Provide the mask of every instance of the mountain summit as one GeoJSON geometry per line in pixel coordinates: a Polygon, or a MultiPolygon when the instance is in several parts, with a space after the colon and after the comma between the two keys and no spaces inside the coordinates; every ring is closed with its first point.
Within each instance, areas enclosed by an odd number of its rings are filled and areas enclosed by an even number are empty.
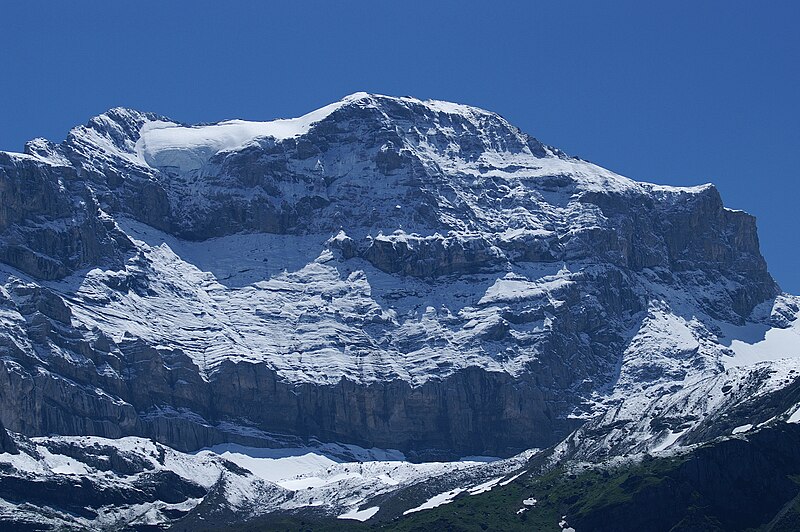
{"type": "MultiPolygon", "coordinates": [[[[72,130],[62,144],[32,140],[21,154],[0,152],[0,259],[2,270],[0,349],[0,420],[20,438],[38,437],[51,454],[68,444],[47,437],[152,438],[153,453],[177,453],[176,463],[190,463],[187,453],[222,443],[266,447],[313,442],[398,450],[416,461],[482,454],[503,457],[556,444],[564,456],[592,459],[679,447],[728,434],[738,424],[751,426],[787,415],[798,366],[799,298],[780,293],[760,253],[754,217],[725,207],[715,186],[671,187],[637,182],[538,142],[495,113],[453,103],[357,93],[298,118],[259,122],[234,120],[190,126],[153,114],[117,107],[72,130]]],[[[288,497],[283,486],[269,497],[288,497]]]]}

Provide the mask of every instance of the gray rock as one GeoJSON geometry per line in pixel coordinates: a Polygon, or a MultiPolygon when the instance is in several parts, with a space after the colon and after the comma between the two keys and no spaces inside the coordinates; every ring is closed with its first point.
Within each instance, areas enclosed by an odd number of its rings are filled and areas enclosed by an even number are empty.
{"type": "MultiPolygon", "coordinates": [[[[0,262],[7,266],[0,301],[4,314],[0,342],[0,416],[11,430],[28,435],[149,436],[183,451],[227,441],[270,443],[271,434],[397,448],[422,458],[477,454],[509,455],[527,448],[554,445],[598,411],[623,377],[658,384],[721,371],[721,346],[707,333],[715,354],[669,350],[656,344],[628,369],[626,351],[655,300],[676,303],[670,312],[714,327],[714,319],[741,325],[758,305],[775,298],[779,292],[760,253],[754,217],[725,208],[715,187],[673,188],[636,183],[542,144],[491,112],[448,104],[374,96],[352,97],[300,135],[286,138],[258,137],[231,149],[192,152],[193,165],[160,164],[146,153],[142,127],[164,117],[116,108],[73,130],[62,145],[33,140],[22,155],[0,153],[0,262]],[[211,256],[210,250],[260,236],[272,238],[256,258],[211,256]],[[120,228],[131,220],[147,226],[140,231],[120,228]],[[168,321],[178,310],[187,322],[168,321]]],[[[787,325],[794,313],[781,306],[770,319],[787,325]]]]}

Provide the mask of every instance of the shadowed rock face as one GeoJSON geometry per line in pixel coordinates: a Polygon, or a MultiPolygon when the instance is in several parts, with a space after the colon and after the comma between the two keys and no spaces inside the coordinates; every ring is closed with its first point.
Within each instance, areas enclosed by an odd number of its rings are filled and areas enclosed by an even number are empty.
{"type": "Polygon", "coordinates": [[[442,459],[477,452],[492,456],[513,454],[528,446],[543,447],[566,436],[579,422],[557,418],[560,405],[534,382],[472,368],[414,388],[402,380],[365,385],[344,380],[333,386],[293,385],[282,380],[262,364],[232,364],[219,370],[211,383],[199,382],[189,397],[176,397],[166,385],[135,379],[136,390],[119,389],[115,397],[125,399],[124,403],[97,396],[90,390],[66,383],[51,375],[34,375],[21,371],[0,373],[4,390],[4,414],[13,420],[12,430],[32,434],[87,434],[116,438],[133,434],[148,436],[184,452],[227,441],[249,444],[266,443],[267,439],[226,433],[203,420],[237,420],[278,432],[333,441],[346,441],[367,447],[399,448],[420,459],[442,459]],[[177,411],[163,412],[164,405],[172,405],[177,411]]]}
{"type": "MultiPolygon", "coordinates": [[[[148,436],[185,452],[228,440],[253,445],[259,438],[225,433],[212,425],[215,420],[230,420],[283,433],[332,441],[348,441],[367,447],[400,448],[427,460],[474,452],[492,455],[508,455],[528,446],[545,446],[567,435],[578,423],[557,417],[570,398],[543,389],[534,375],[516,379],[505,373],[468,368],[440,380],[433,380],[416,387],[400,380],[363,384],[343,379],[334,385],[294,384],[283,380],[264,364],[226,363],[216,370],[210,382],[201,379],[188,358],[180,352],[165,352],[138,342],[122,347],[125,358],[118,370],[124,379],[103,378],[69,364],[51,365],[48,369],[19,353],[17,360],[0,366],[0,385],[4,391],[2,415],[11,420],[11,430],[34,435],[63,434],[88,434],[115,438],[134,434],[148,436]]],[[[97,365],[113,362],[109,356],[82,344],[97,365]]]]}
{"type": "MultiPolygon", "coordinates": [[[[0,153],[0,261],[5,265],[0,303],[4,328],[0,338],[0,416],[11,430],[27,434],[147,435],[185,451],[224,441],[267,442],[268,432],[397,448],[422,457],[473,454],[503,455],[556,443],[593,413],[619,380],[625,350],[653,301],[681,300],[675,314],[742,323],[756,306],[779,293],[759,251],[754,217],[724,208],[715,187],[673,188],[637,183],[543,145],[493,113],[453,104],[364,95],[349,97],[296,135],[253,136],[235,145],[188,145],[183,139],[194,132],[155,115],[117,108],[72,131],[62,145],[32,140],[24,155],[0,153]],[[149,132],[170,127],[176,135],[165,157],[149,132]]],[[[699,353],[683,373],[720,370],[719,354],[699,353]]],[[[655,363],[647,372],[652,381],[679,374],[655,363]]]]}
{"type": "Polygon", "coordinates": [[[16,443],[10,436],[3,425],[0,421],[0,453],[18,454],[19,452],[16,443]]]}
{"type": "Polygon", "coordinates": [[[0,245],[0,260],[38,279],[55,279],[62,278],[76,269],[106,261],[121,263],[121,253],[133,247],[126,237],[114,228],[113,221],[99,210],[90,190],[81,184],[76,183],[77,175],[74,169],[69,167],[51,167],[26,158],[16,158],[0,152],[0,230],[4,236],[0,245]]]}
{"type": "Polygon", "coordinates": [[[292,433],[335,441],[343,439],[367,447],[404,449],[424,459],[452,457],[453,453],[478,452],[492,456],[512,454],[524,446],[543,446],[568,434],[578,423],[557,418],[559,405],[553,404],[556,399],[527,379],[515,379],[503,373],[492,373],[471,367],[441,380],[427,382],[415,388],[402,381],[378,382],[366,386],[344,380],[333,386],[322,387],[311,384],[290,387],[262,365],[232,364],[221,369],[212,385],[214,396],[221,399],[215,405],[219,415],[227,417],[243,416],[262,426],[288,427],[292,433]],[[263,390],[269,390],[269,404],[261,406],[259,402],[265,395],[263,390]]]}
{"type": "Polygon", "coordinates": [[[800,469],[800,456],[795,442],[800,432],[797,425],[782,424],[774,428],[764,429],[741,439],[731,439],[700,447],[688,455],[672,459],[661,459],[631,467],[621,486],[630,496],[616,501],[612,495],[594,506],[582,500],[571,509],[571,525],[591,530],[667,530],[682,529],[693,530],[741,530],[772,526],[776,529],[794,529],[797,525],[796,497],[800,491],[793,477],[800,469]]]}

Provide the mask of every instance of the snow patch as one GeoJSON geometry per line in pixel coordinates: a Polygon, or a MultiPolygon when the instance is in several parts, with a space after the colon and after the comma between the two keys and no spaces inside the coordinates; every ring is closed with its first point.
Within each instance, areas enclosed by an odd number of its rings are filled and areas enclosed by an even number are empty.
{"type": "Polygon", "coordinates": [[[504,486],[509,484],[523,475],[526,471],[523,471],[499,483],[500,486],[504,486]]]}
{"type": "Polygon", "coordinates": [[[354,509],[347,512],[336,517],[339,519],[348,519],[362,521],[362,522],[367,520],[374,516],[380,509],[379,505],[361,510],[354,509]]]}
{"type": "Polygon", "coordinates": [[[220,152],[241,149],[259,138],[270,137],[279,141],[304,135],[316,123],[322,120],[341,107],[364,96],[363,93],[357,93],[337,102],[328,105],[297,118],[275,120],[263,122],[239,120],[229,120],[210,125],[196,126],[183,126],[171,122],[157,121],[148,122],[141,128],[139,140],[136,145],[136,154],[148,165],[156,168],[173,167],[184,173],[200,169],[215,155],[220,152]]]}
{"type": "Polygon", "coordinates": [[[749,366],[760,362],[780,360],[786,358],[800,358],[800,313],[798,313],[790,326],[786,328],[771,328],[766,325],[758,323],[749,323],[743,326],[734,326],[726,323],[722,326],[725,337],[721,339],[734,352],[734,357],[726,357],[722,360],[726,368],[749,366]]]}
{"type": "Polygon", "coordinates": [[[508,273],[504,278],[497,279],[478,303],[482,305],[506,302],[511,302],[548,297],[553,298],[553,294],[566,289],[575,283],[559,276],[549,276],[537,281],[533,281],[508,273]]]}
{"type": "Polygon", "coordinates": [[[298,488],[287,480],[312,471],[324,470],[339,463],[326,456],[304,449],[295,448],[285,449],[270,449],[246,447],[234,444],[222,444],[213,447],[208,450],[250,471],[255,475],[265,480],[276,483],[288,489],[299,489],[323,482],[320,478],[318,483],[308,479],[298,488]]]}
{"type": "Polygon", "coordinates": [[[452,502],[456,496],[465,491],[464,489],[456,488],[457,489],[435,495],[422,504],[418,506],[404,511],[402,515],[406,515],[423,510],[432,509],[445,504],[452,502]]]}
{"type": "Polygon", "coordinates": [[[683,430],[670,432],[660,443],[650,450],[654,452],[659,452],[667,449],[673,445],[677,440],[687,432],[688,432],[689,428],[683,430]]]}
{"type": "Polygon", "coordinates": [[[499,482],[504,477],[498,477],[468,489],[469,495],[475,495],[491,491],[499,482]]]}

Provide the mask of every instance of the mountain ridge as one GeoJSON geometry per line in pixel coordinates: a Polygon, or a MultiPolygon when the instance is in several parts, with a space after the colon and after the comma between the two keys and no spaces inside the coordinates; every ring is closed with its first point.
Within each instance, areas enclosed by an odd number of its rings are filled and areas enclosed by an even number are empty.
{"type": "Polygon", "coordinates": [[[794,408],[779,397],[797,378],[800,299],[780,292],[761,255],[754,217],[725,207],[715,186],[677,187],[639,183],[546,146],[493,113],[457,104],[358,93],[302,117],[262,123],[231,121],[189,127],[154,114],[115,108],[72,130],[61,145],[35,138],[20,155],[0,151],[0,386],[0,418],[9,430],[27,437],[141,437],[187,452],[226,443],[270,447],[299,439],[397,449],[413,460],[452,459],[467,455],[512,456],[532,448],[553,448],[557,459],[601,460],[630,453],[680,448],[749,424],[753,428],[794,408]]]}

